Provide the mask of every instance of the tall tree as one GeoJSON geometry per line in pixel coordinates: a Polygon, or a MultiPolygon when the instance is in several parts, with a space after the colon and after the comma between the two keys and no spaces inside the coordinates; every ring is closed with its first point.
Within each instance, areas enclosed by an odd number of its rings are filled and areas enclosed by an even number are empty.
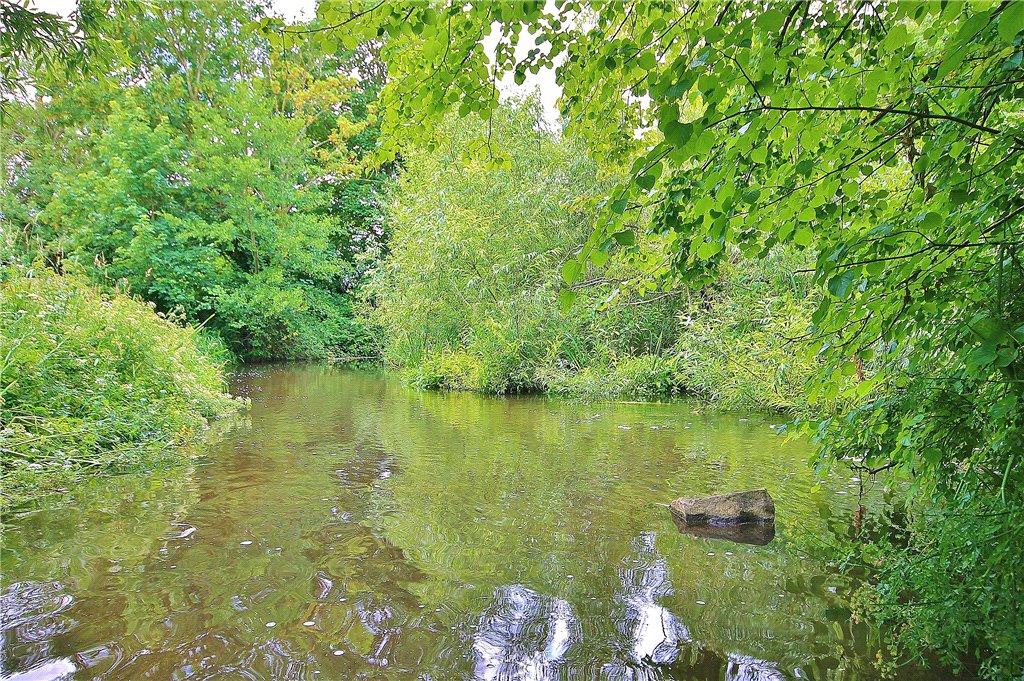
{"type": "Polygon", "coordinates": [[[336,112],[361,88],[353,78],[322,73],[296,83],[288,96],[300,106],[282,109],[273,74],[282,63],[251,25],[263,15],[260,6],[241,2],[216,4],[179,2],[113,16],[110,30],[127,48],[107,75],[70,80],[63,71],[46,70],[36,74],[40,97],[11,109],[19,124],[4,130],[12,164],[6,165],[6,187],[0,199],[8,257],[33,258],[37,247],[58,270],[76,264],[103,282],[127,285],[165,312],[182,314],[219,332],[239,354],[249,358],[320,357],[339,352],[364,355],[366,335],[354,318],[347,290],[353,271],[348,226],[339,222],[326,177],[341,186],[359,172],[347,141],[361,126],[336,112]],[[308,129],[315,123],[322,138],[314,149],[308,129]],[[308,113],[314,106],[331,116],[308,113]]]}

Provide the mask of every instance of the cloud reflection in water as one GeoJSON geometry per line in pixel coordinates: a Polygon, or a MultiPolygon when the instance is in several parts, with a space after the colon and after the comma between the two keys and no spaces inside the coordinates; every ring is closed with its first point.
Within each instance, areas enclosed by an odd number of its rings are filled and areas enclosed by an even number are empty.
{"type": "MultiPolygon", "coordinates": [[[[633,551],[618,571],[622,588],[615,595],[615,626],[619,639],[613,642],[614,659],[600,666],[600,677],[612,681],[645,681],[664,678],[686,661],[680,654],[690,648],[705,659],[712,659],[726,681],[784,681],[785,676],[773,663],[737,653],[720,656],[694,641],[688,628],[660,600],[673,594],[665,558],[656,550],[654,532],[644,532],[632,541],[633,551]]],[[[573,645],[583,643],[582,626],[567,600],[541,594],[525,586],[517,584],[497,588],[491,604],[481,616],[473,638],[474,678],[481,681],[544,681],[575,676],[568,654],[573,645]]]]}
{"type": "Polygon", "coordinates": [[[473,640],[474,666],[475,678],[486,681],[500,681],[516,679],[538,681],[559,678],[558,671],[566,653],[574,642],[580,639],[580,625],[567,601],[542,595],[522,585],[510,585],[497,589],[493,603],[482,616],[473,640]]]}

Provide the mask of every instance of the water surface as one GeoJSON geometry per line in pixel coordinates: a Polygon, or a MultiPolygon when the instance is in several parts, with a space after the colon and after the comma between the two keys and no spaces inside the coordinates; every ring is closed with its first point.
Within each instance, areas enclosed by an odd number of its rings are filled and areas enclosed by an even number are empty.
{"type": "MultiPolygon", "coordinates": [[[[818,479],[808,469],[809,446],[779,435],[769,417],[705,414],[690,404],[581,403],[540,398],[503,398],[416,392],[377,376],[315,367],[250,367],[235,378],[234,391],[252,398],[252,409],[187,469],[99,481],[82,487],[65,504],[8,518],[2,553],[3,679],[681,679],[743,681],[872,679],[881,634],[854,620],[844,603],[852,584],[827,567],[820,547],[849,532],[858,484],[847,474],[818,479]],[[676,497],[766,486],[776,500],[778,519],[774,539],[761,545],[683,534],[662,505],[676,497]]],[[[908,672],[900,678],[937,678],[908,672]]]]}

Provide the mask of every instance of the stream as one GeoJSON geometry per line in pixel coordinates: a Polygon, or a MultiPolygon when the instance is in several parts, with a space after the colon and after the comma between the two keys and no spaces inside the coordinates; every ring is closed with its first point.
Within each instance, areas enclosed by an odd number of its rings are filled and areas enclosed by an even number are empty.
{"type": "MultiPolygon", "coordinates": [[[[177,469],[96,480],[75,489],[65,500],[5,518],[0,589],[3,643],[0,678],[10,681],[66,679],[564,679],[766,681],[880,679],[873,661],[886,636],[852,617],[845,600],[857,585],[827,565],[828,547],[851,533],[859,483],[848,471],[817,478],[808,465],[812,447],[777,431],[784,419],[756,414],[713,414],[692,403],[589,403],[541,397],[493,397],[413,391],[390,377],[310,365],[247,366],[233,378],[232,391],[252,399],[251,411],[220,427],[191,464],[177,469]],[[736,541],[684,533],[664,506],[674,498],[760,487],[769,489],[778,509],[775,534],[736,541]]],[[[941,673],[900,670],[900,679],[942,679],[941,673]]]]}

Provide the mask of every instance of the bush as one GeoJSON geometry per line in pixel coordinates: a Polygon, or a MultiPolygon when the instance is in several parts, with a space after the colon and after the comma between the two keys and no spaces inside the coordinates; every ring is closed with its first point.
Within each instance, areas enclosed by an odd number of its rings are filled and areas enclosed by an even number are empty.
{"type": "Polygon", "coordinates": [[[407,167],[390,196],[391,250],[367,289],[374,321],[383,329],[385,359],[404,369],[411,382],[422,387],[508,393],[550,390],[549,379],[568,391],[568,377],[591,368],[591,374],[634,355],[656,354],[672,346],[678,325],[671,299],[638,306],[638,295],[614,296],[615,283],[601,283],[580,292],[575,306],[566,312],[559,309],[560,268],[584,239],[595,216],[592,200],[602,186],[595,163],[578,143],[543,131],[535,103],[530,101],[498,110],[490,133],[486,122],[473,118],[451,120],[443,127],[439,144],[433,150],[411,149],[405,157],[407,167]]]}
{"type": "Polygon", "coordinates": [[[485,391],[485,386],[481,377],[482,371],[481,360],[465,352],[446,352],[424,356],[419,363],[408,368],[406,374],[409,383],[415,387],[422,389],[460,390],[461,391],[485,391]]]}
{"type": "Polygon", "coordinates": [[[542,130],[531,102],[498,110],[493,128],[474,118],[449,121],[440,131],[440,141],[433,150],[413,149],[406,156],[407,167],[391,194],[392,251],[377,270],[367,291],[374,306],[371,315],[383,330],[385,357],[419,387],[503,393],[542,391],[582,397],[654,397],[690,393],[728,407],[794,410],[804,403],[801,386],[814,362],[797,354],[788,339],[805,331],[811,310],[808,282],[792,274],[810,261],[791,251],[778,251],[756,264],[727,263],[717,280],[701,289],[654,292],[634,287],[648,264],[641,258],[626,259],[613,240],[597,259],[607,269],[590,273],[591,282],[573,291],[574,305],[561,311],[557,302],[563,283],[561,268],[585,240],[596,215],[593,200],[603,186],[597,168],[579,142],[554,136],[542,130]]]}
{"type": "Polygon", "coordinates": [[[359,283],[356,255],[382,237],[374,183],[359,175],[373,165],[364,159],[376,139],[367,109],[374,85],[347,75],[353,68],[337,58],[270,49],[264,36],[254,29],[265,9],[257,3],[231,1],[214,3],[180,3],[111,16],[110,40],[126,48],[111,67],[120,76],[67,82],[59,69],[36,74],[48,96],[10,103],[3,112],[14,123],[0,127],[6,163],[0,167],[0,261],[28,264],[41,255],[54,270],[73,266],[98,283],[119,287],[154,303],[157,310],[219,333],[241,359],[319,359],[364,355],[366,329],[352,316],[351,289],[359,283]],[[201,37],[181,64],[167,62],[166,35],[201,37]],[[182,69],[199,80],[181,79],[182,69]]]}
{"type": "Polygon", "coordinates": [[[798,340],[807,331],[816,300],[808,278],[794,275],[811,258],[791,250],[778,250],[761,260],[725,264],[716,282],[691,296],[683,312],[685,329],[675,346],[677,381],[685,392],[728,408],[751,408],[784,411],[803,410],[808,406],[804,386],[817,364],[798,340]]]}
{"type": "Polygon", "coordinates": [[[675,357],[646,354],[633,357],[626,357],[611,365],[589,366],[575,372],[553,367],[543,368],[540,373],[547,391],[557,394],[590,398],[609,397],[628,397],[651,398],[682,393],[683,386],[679,383],[675,357]]]}
{"type": "Polygon", "coordinates": [[[1024,572],[1020,568],[1020,558],[1024,553],[1024,513],[1019,506],[1010,506],[998,495],[979,495],[949,503],[930,504],[917,500],[910,509],[909,521],[886,519],[875,541],[857,546],[856,554],[870,568],[871,582],[862,588],[857,597],[859,614],[888,632],[895,664],[938,658],[943,664],[962,671],[966,661],[980,661],[977,676],[992,679],[1019,678],[1024,665],[1024,572]]]}
{"type": "Polygon", "coordinates": [[[120,293],[103,293],[76,276],[60,276],[49,271],[8,267],[0,271],[0,450],[3,460],[3,503],[17,503],[56,489],[81,475],[136,470],[183,457],[182,452],[169,446],[189,443],[207,427],[209,419],[233,411],[239,404],[225,393],[223,366],[227,351],[218,340],[190,328],[183,328],[153,312],[152,306],[120,293]]]}

